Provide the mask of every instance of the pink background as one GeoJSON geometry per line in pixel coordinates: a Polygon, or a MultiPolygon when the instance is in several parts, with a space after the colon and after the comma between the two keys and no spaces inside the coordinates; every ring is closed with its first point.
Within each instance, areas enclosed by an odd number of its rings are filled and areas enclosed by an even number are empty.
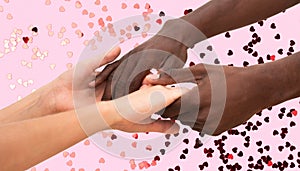
{"type": "MultiPolygon", "coordinates": [[[[84,47],[84,41],[88,40],[93,37],[93,33],[100,28],[97,21],[101,16],[106,24],[129,16],[140,15],[145,11],[145,4],[149,3],[154,14],[164,10],[166,15],[177,17],[182,16],[186,9],[195,9],[206,2],[194,0],[184,1],[165,0],[161,1],[147,1],[143,0],[135,1],[101,1],[100,5],[95,4],[95,1],[81,1],[82,7],[77,9],[75,0],[53,1],[48,6],[46,1],[29,0],[23,1],[12,1],[6,0],[0,2],[0,90],[1,95],[0,106],[4,107],[31,93],[32,90],[37,89],[55,78],[72,64],[76,64],[78,58],[84,47]],[[5,53],[5,40],[10,40],[14,29],[21,29],[22,33],[17,36],[21,39],[16,46],[16,51],[7,53],[3,57],[1,53],[5,53]],[[32,59],[33,48],[39,48],[41,53],[48,52],[47,56],[43,59],[32,59]],[[28,49],[23,49],[24,44],[22,37],[32,37],[33,41],[28,43],[28,49]],[[39,27],[38,35],[33,36],[30,26],[39,27]],[[95,14],[92,18],[81,13],[84,9],[95,14]],[[47,28],[48,24],[52,25],[53,36],[49,36],[47,28]],[[76,33],[78,28],[85,34],[80,39],[76,33]],[[62,39],[58,35],[62,27],[66,29],[62,39]],[[61,43],[66,37],[71,41],[63,47],[61,43]],[[106,16],[111,16],[113,21],[106,21],[106,16]],[[127,8],[121,9],[122,3],[127,4],[127,8]],[[89,27],[88,22],[94,22],[93,28],[89,27]],[[77,28],[71,28],[73,22],[77,24],[77,28]],[[136,3],[140,5],[139,9],[133,8],[136,3]],[[58,10],[64,6],[64,13],[58,10]],[[73,56],[67,56],[72,52],[73,56]]],[[[224,148],[228,153],[233,154],[233,159],[229,160],[229,164],[240,163],[244,170],[249,167],[248,156],[252,155],[255,162],[263,155],[257,152],[258,146],[254,143],[261,140],[263,145],[270,145],[270,151],[265,151],[264,155],[271,155],[273,163],[285,160],[291,162],[287,158],[290,153],[294,155],[295,170],[299,169],[296,161],[298,148],[292,152],[285,148],[282,153],[276,148],[280,145],[284,145],[287,141],[296,147],[300,147],[299,126],[289,127],[290,120],[299,123],[299,116],[285,117],[281,120],[277,116],[280,112],[280,108],[285,107],[287,112],[292,109],[299,111],[300,107],[298,98],[273,107],[272,111],[264,110],[262,117],[255,116],[250,120],[254,123],[258,120],[264,124],[256,131],[246,132],[251,138],[250,148],[244,148],[244,138],[240,136],[231,136],[226,133],[227,137],[224,148]],[[273,130],[282,128],[287,126],[290,130],[285,139],[272,135],[273,130]],[[244,157],[239,157],[231,149],[236,146],[244,152],[244,157]],[[270,116],[270,124],[263,121],[265,116],[270,116]]],[[[131,170],[129,161],[112,156],[101,150],[91,143],[87,145],[85,140],[28,170],[93,170],[99,169],[103,171],[114,170],[131,170]]],[[[290,40],[295,40],[296,44],[294,48],[296,52],[299,48],[298,42],[300,41],[299,32],[300,25],[299,12],[300,5],[267,20],[261,28],[257,23],[253,25],[258,33],[262,38],[262,42],[254,47],[267,63],[271,61],[266,59],[267,54],[275,55],[277,59],[287,56],[276,53],[279,48],[283,48],[286,55],[290,40]],[[274,36],[279,32],[281,36],[281,40],[275,40],[274,36]],[[277,29],[269,29],[272,22],[276,23],[277,29]]],[[[218,139],[223,135],[216,137],[199,149],[194,149],[194,140],[198,133],[192,133],[189,138],[191,142],[187,145],[183,143],[166,155],[161,156],[156,166],[152,166],[147,170],[167,170],[179,165],[182,170],[199,170],[198,165],[208,161],[210,167],[205,170],[216,170],[219,166],[224,165],[219,158],[219,152],[214,144],[213,140],[218,139]],[[206,158],[203,149],[206,148],[214,148],[213,158],[206,158]],[[189,148],[189,152],[185,160],[178,159],[185,148],[189,148]]],[[[242,49],[243,45],[248,43],[252,35],[249,31],[250,26],[231,32],[231,39],[225,38],[224,33],[209,40],[220,57],[223,64],[233,63],[237,66],[242,66],[244,59],[251,64],[257,64],[257,60],[242,49]],[[227,53],[230,48],[235,54],[229,57],[227,53]]],[[[238,129],[242,132],[246,127],[242,125],[238,129]]],[[[273,169],[264,164],[267,171],[273,169]]],[[[136,160],[136,165],[143,161],[136,160]]],[[[135,170],[139,170],[138,166],[135,170]]]]}

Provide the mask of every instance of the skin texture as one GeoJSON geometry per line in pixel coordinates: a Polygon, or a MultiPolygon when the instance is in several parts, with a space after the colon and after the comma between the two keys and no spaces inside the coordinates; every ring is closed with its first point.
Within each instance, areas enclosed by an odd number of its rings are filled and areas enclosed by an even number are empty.
{"type": "MultiPolygon", "coordinates": [[[[1,150],[2,157],[0,157],[1,170],[23,170],[45,159],[87,137],[81,128],[74,112],[72,102],[65,99],[72,99],[72,91],[84,92],[95,85],[98,100],[102,98],[103,89],[98,87],[107,79],[107,86],[103,99],[109,99],[127,94],[132,91],[139,89],[143,78],[148,73],[145,72],[134,79],[134,83],[128,91],[121,89],[121,93],[113,96],[110,92],[114,91],[113,76],[116,68],[121,64],[122,60],[111,65],[93,82],[96,74],[93,69],[101,65],[94,61],[82,64],[87,68],[87,73],[83,74],[81,78],[89,78],[85,84],[75,86],[70,82],[73,71],[64,74],[56,80],[22,100],[0,111],[0,131],[1,135],[0,142],[1,150]],[[49,104],[42,100],[47,98],[49,104]],[[89,66],[93,66],[91,71],[89,66]]],[[[190,68],[196,77],[189,80],[197,83],[201,99],[207,99],[199,105],[196,130],[201,131],[204,122],[208,122],[207,132],[211,131],[210,127],[217,124],[217,130],[211,133],[217,135],[226,130],[242,123],[252,116],[256,112],[262,109],[282,102],[300,96],[299,84],[300,80],[298,73],[300,68],[299,53],[289,57],[272,63],[259,66],[253,66],[245,69],[232,67],[223,67],[227,81],[227,94],[225,110],[222,114],[217,109],[213,115],[222,116],[221,123],[216,123],[212,120],[206,120],[210,104],[211,88],[207,73],[212,73],[212,80],[218,80],[220,74],[214,66],[207,66],[208,71],[201,64],[190,68]],[[274,79],[272,73],[280,70],[274,79]],[[259,101],[256,99],[264,99],[259,101]]],[[[195,26],[205,33],[208,38],[220,33],[244,26],[276,14],[300,2],[293,0],[285,1],[275,0],[253,0],[249,1],[243,0],[213,0],[194,12],[182,18],[195,26]]],[[[172,125],[168,122],[157,121],[147,125],[128,123],[116,109],[111,106],[116,101],[97,102],[103,116],[112,128],[128,131],[142,130],[163,132],[172,125]]],[[[187,47],[178,42],[158,35],[137,48],[131,53],[151,49],[156,49],[166,51],[185,62],[187,47]]],[[[178,90],[165,88],[161,86],[150,89],[146,86],[144,90],[132,95],[134,105],[143,104],[140,109],[143,116],[147,117],[147,111],[156,111],[152,109],[142,109],[148,107],[147,102],[139,103],[144,94],[145,99],[149,99],[149,93],[156,91],[164,92],[167,98],[166,102],[161,105],[156,105],[158,110],[171,103],[182,95],[178,90]]],[[[153,53],[146,53],[134,63],[124,67],[124,71],[132,71],[132,65],[141,66],[147,64],[149,68],[160,68],[167,69],[180,67],[180,64],[170,61],[168,66],[164,68],[164,62],[169,58],[165,54],[157,58],[148,58],[153,53]]],[[[144,83],[150,85],[172,83],[172,79],[163,74],[160,79],[154,80],[147,78],[144,83]]],[[[179,115],[176,111],[180,102],[176,101],[172,106],[168,107],[164,116],[174,118],[179,115]]],[[[192,38],[187,30],[178,30],[183,40],[192,38]]],[[[123,83],[130,79],[130,75],[123,77],[118,76],[114,78],[123,78],[116,81],[123,83]]],[[[102,125],[98,125],[93,131],[107,129],[102,125]]],[[[89,110],[88,105],[81,110],[89,110]]],[[[185,96],[194,94],[193,90],[185,96]]],[[[194,39],[195,43],[202,39],[194,39]]],[[[184,74],[179,69],[177,73],[184,74]]],[[[185,82],[190,78],[184,78],[185,82]]],[[[171,22],[169,27],[173,27],[171,22]]],[[[190,106],[194,106],[191,101],[190,106]]]]}
{"type": "MultiPolygon", "coordinates": [[[[74,109],[73,98],[73,93],[80,93],[87,96],[85,97],[90,97],[88,93],[94,92],[94,89],[89,88],[91,83],[95,78],[97,74],[93,71],[99,67],[114,60],[120,53],[120,48],[116,47],[102,59],[101,57],[90,58],[90,59],[78,64],[81,68],[85,68],[76,78],[76,83],[82,83],[77,85],[73,85],[74,78],[73,74],[75,70],[74,68],[63,73],[58,77],[54,80],[26,97],[22,99],[22,103],[17,102],[5,108],[0,111],[0,124],[14,122],[32,118],[37,117],[45,116],[50,114],[62,112],[74,109]]],[[[103,92],[103,87],[99,86],[95,88],[96,100],[100,102],[103,92]]]]}
{"type": "MultiPolygon", "coordinates": [[[[286,1],[278,0],[223,0],[211,0],[206,4],[197,9],[193,12],[185,16],[181,17],[181,19],[185,20],[192,24],[200,30],[209,38],[224,32],[236,29],[256,22],[267,18],[277,14],[299,3],[299,0],[290,0],[286,1]]],[[[183,32],[185,38],[190,39],[194,37],[189,36],[189,32],[183,32]]],[[[202,40],[194,40],[198,42],[202,40]]]]}
{"type": "Polygon", "coordinates": [[[104,95],[102,100],[108,100],[117,98],[125,95],[139,89],[142,81],[144,77],[148,74],[150,69],[155,68],[163,68],[167,69],[174,68],[181,68],[186,60],[187,56],[187,47],[179,42],[175,40],[163,36],[157,35],[126,54],[120,60],[113,63],[107,66],[100,75],[96,78],[96,87],[102,82],[107,79],[107,83],[104,95]],[[161,43],[164,42],[164,45],[161,43]]]}
{"type": "MultiPolygon", "coordinates": [[[[27,97],[4,109],[0,110],[0,154],[0,170],[13,170],[15,171],[27,169],[86,138],[87,138],[86,130],[81,127],[83,119],[89,123],[94,123],[89,125],[92,134],[107,129],[117,129],[129,132],[154,132],[177,133],[180,127],[169,120],[151,120],[151,115],[172,103],[182,95],[187,92],[187,90],[175,88],[167,88],[163,86],[144,86],[139,90],[124,97],[111,101],[93,101],[97,104],[87,104],[83,107],[74,109],[72,95],[74,93],[86,93],[90,86],[94,84],[95,74],[90,68],[96,68],[109,62],[116,58],[120,54],[120,49],[118,48],[106,55],[104,59],[100,58],[93,58],[80,63],[80,67],[86,68],[86,71],[77,77],[81,83],[85,83],[85,85],[76,86],[77,81],[72,82],[74,70],[67,71],[52,82],[39,89],[27,97]],[[129,116],[134,116],[134,120],[129,121],[126,111],[118,109],[116,106],[121,104],[120,99],[128,99],[130,105],[125,108],[131,107],[133,112],[129,116]],[[61,86],[62,90],[57,92],[55,97],[52,93],[57,86],[61,86]],[[154,94],[159,93],[163,98],[152,100],[154,94]],[[98,123],[93,122],[96,116],[101,116],[102,120],[98,123]],[[79,122],[78,115],[83,112],[84,114],[79,122]],[[46,100],[51,103],[40,103],[41,100],[46,100]],[[60,111],[56,113],[50,113],[49,111],[60,111]],[[94,105],[98,111],[95,114],[94,105]],[[151,121],[145,124],[145,120],[151,121]]],[[[104,91],[105,86],[100,86],[95,89],[97,99],[101,99],[104,91]]]]}
{"type": "MultiPolygon", "coordinates": [[[[72,110],[51,115],[0,125],[0,147],[6,147],[4,148],[0,148],[1,156],[0,158],[1,170],[25,170],[40,162],[73,145],[86,138],[87,137],[78,120],[76,112],[77,111],[72,110]]],[[[133,123],[125,119],[123,114],[116,109],[114,104],[117,101],[108,101],[106,102],[99,102],[97,103],[100,113],[109,127],[99,124],[93,126],[94,133],[107,129],[117,129],[129,132],[144,132],[148,131],[153,132],[177,133],[179,127],[169,120],[170,121],[156,121],[146,124],[138,124],[142,120],[137,120],[133,123]]],[[[153,112],[160,110],[170,104],[182,95],[185,92],[178,89],[166,88],[162,86],[156,86],[152,87],[146,87],[129,95],[128,96],[133,107],[137,108],[135,115],[143,115],[143,118],[150,118],[153,112]],[[164,101],[159,101],[155,103],[149,100],[149,96],[158,91],[163,94],[165,98],[164,101]]],[[[94,119],[90,113],[90,108],[89,106],[79,109],[86,113],[85,119],[90,120],[94,119]]]]}
{"type": "Polygon", "coordinates": [[[146,85],[166,85],[180,82],[193,82],[198,85],[182,97],[182,100],[185,96],[194,100],[194,96],[199,94],[200,98],[200,106],[198,107],[199,101],[192,101],[189,105],[188,110],[180,111],[181,104],[181,100],[177,100],[171,105],[166,108],[162,116],[176,119],[179,115],[183,115],[181,122],[188,125],[192,126],[194,130],[208,134],[214,135],[218,135],[229,129],[237,126],[245,122],[256,113],[266,108],[300,96],[300,79],[299,75],[300,69],[300,53],[298,53],[274,62],[244,68],[227,66],[206,65],[200,64],[191,67],[187,69],[175,69],[166,73],[161,72],[160,77],[148,75],[143,82],[146,85]],[[226,79],[226,93],[225,106],[224,110],[218,107],[223,103],[222,99],[217,100],[217,102],[213,107],[211,104],[212,81],[215,83],[214,89],[222,89],[222,84],[217,84],[223,74],[219,68],[223,68],[226,79]],[[194,126],[188,119],[195,107],[198,113],[196,123],[194,126]],[[188,72],[192,72],[194,76],[188,78],[188,72]],[[220,122],[215,118],[221,118],[220,122]],[[208,119],[208,114],[210,115],[211,119],[208,119]],[[273,73],[277,73],[275,78],[273,73]],[[209,110],[213,111],[209,114],[209,110]]]}
{"type": "MultiPolygon", "coordinates": [[[[287,0],[289,1],[275,0],[212,0],[191,13],[178,19],[170,20],[165,24],[160,33],[165,33],[169,36],[178,38],[180,39],[176,41],[192,43],[186,47],[190,47],[194,44],[206,39],[227,31],[233,30],[270,17],[287,9],[299,3],[299,0],[287,0]],[[188,26],[183,25],[177,26],[181,19],[186,21],[200,30],[207,37],[199,36],[195,36],[195,32],[188,26]]],[[[279,80],[273,80],[272,75],[274,68],[267,70],[268,66],[263,69],[258,69],[262,67],[254,66],[248,69],[224,67],[227,84],[226,89],[229,97],[226,100],[225,112],[220,123],[214,123],[214,121],[208,121],[208,126],[204,132],[214,135],[217,135],[244,122],[248,119],[255,113],[265,108],[284,101],[292,98],[286,94],[291,93],[291,89],[287,89],[283,87],[277,87],[279,80]],[[213,128],[216,124],[219,125],[215,131],[213,128]],[[269,86],[276,84],[277,89],[269,86]],[[259,100],[258,96],[268,100],[259,100]],[[229,118],[232,116],[240,116],[233,119],[229,118]],[[253,85],[255,81],[250,80],[258,80],[257,84],[253,85]],[[255,92],[262,88],[265,91],[255,92]],[[244,80],[243,77],[249,77],[248,80],[244,80]],[[266,75],[262,78],[258,75],[266,75]]],[[[211,90],[207,75],[200,79],[201,83],[198,87],[199,95],[202,101],[198,110],[199,102],[196,105],[194,100],[184,101],[195,111],[191,113],[199,112],[199,116],[196,117],[197,123],[194,127],[195,130],[202,131],[203,126],[206,121],[211,101],[210,94],[211,90]],[[203,84],[204,88],[199,86],[203,84]]],[[[116,91],[121,92],[120,96],[130,92],[124,90],[131,80],[125,74],[131,72],[133,67],[125,67],[117,64],[113,67],[123,67],[120,76],[117,76],[119,83],[123,86],[123,90],[118,89],[114,89],[116,82],[112,84],[110,92],[116,91]]],[[[177,100],[176,103],[168,107],[163,116],[169,118],[177,118],[178,113],[173,111],[179,111],[179,102],[177,100]]],[[[282,78],[290,78],[290,81],[299,76],[293,73],[299,70],[293,66],[294,70],[289,70],[282,78]],[[287,75],[294,75],[294,77],[290,77],[287,75]]],[[[170,45],[163,39],[170,39],[165,37],[158,42],[155,42],[157,46],[168,51],[170,45]]],[[[221,79],[221,74],[212,66],[208,66],[211,70],[212,76],[214,80],[221,79]]],[[[149,55],[143,55],[143,61],[150,64],[154,59],[149,55]]],[[[186,114],[185,118],[180,119],[187,124],[192,123],[190,114],[186,114]]],[[[198,65],[190,69],[195,72],[198,70],[203,71],[204,67],[198,65]]],[[[110,78],[114,76],[115,72],[110,72],[110,75],[103,75],[102,79],[110,78]]],[[[165,68],[160,68],[153,64],[153,68],[161,69],[163,71],[168,71],[172,66],[165,68]]],[[[215,109],[215,116],[220,116],[220,109],[215,109]]],[[[153,40],[150,39],[146,44],[154,44],[153,40]]],[[[278,64],[278,67],[289,66],[294,64],[282,65],[278,64]]],[[[132,91],[139,86],[132,86],[130,90],[132,91]]],[[[143,65],[143,62],[138,62],[136,66],[143,65]]],[[[180,50],[182,46],[172,47],[180,50]]],[[[197,92],[188,94],[193,97],[197,92]]],[[[132,50],[144,50],[140,47],[132,50]]],[[[135,81],[133,85],[139,84],[138,80],[135,81]]],[[[206,75],[196,75],[195,73],[196,78],[206,75]]],[[[189,78],[182,78],[184,81],[189,80],[189,78]]],[[[183,52],[175,53],[179,55],[183,52]]],[[[219,87],[220,90],[225,87],[219,87]]],[[[161,84],[165,84],[163,81],[161,84]]]]}
{"type": "Polygon", "coordinates": [[[175,62],[171,62],[168,64],[163,64],[167,57],[165,54],[154,54],[146,51],[150,49],[155,49],[162,50],[173,55],[184,62],[186,61],[186,52],[188,48],[201,41],[221,33],[242,27],[267,18],[285,10],[299,3],[299,0],[289,0],[287,1],[277,0],[213,0],[207,3],[193,12],[178,19],[171,20],[167,22],[159,33],[149,40],[134,49],[127,54],[120,60],[106,67],[103,73],[98,76],[96,82],[100,82],[107,79],[108,81],[104,95],[103,100],[109,100],[113,98],[117,98],[125,95],[138,89],[143,78],[151,68],[169,69],[174,68],[178,68],[183,65],[175,62]],[[181,23],[180,19],[186,21],[195,27],[194,29],[184,24],[177,25],[181,23]],[[196,36],[195,28],[204,34],[205,36],[200,35],[196,36]],[[137,59],[131,56],[138,52],[142,52],[137,59]],[[179,42],[189,42],[187,45],[179,42]],[[143,67],[145,71],[138,70],[143,67]],[[116,70],[120,70],[120,72],[115,72],[116,70]],[[168,37],[162,35],[167,35],[168,37]],[[171,38],[176,38],[176,40],[171,38]]]}

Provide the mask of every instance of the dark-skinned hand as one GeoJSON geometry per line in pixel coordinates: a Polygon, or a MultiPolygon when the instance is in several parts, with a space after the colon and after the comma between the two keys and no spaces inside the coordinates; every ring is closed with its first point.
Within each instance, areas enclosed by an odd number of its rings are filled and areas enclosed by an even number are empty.
{"type": "Polygon", "coordinates": [[[255,114],[268,106],[268,93],[263,93],[269,86],[265,84],[261,84],[265,81],[259,76],[258,68],[264,66],[257,65],[244,68],[236,67],[198,64],[188,68],[170,70],[165,72],[161,70],[159,72],[159,78],[151,74],[144,79],[143,84],[150,85],[166,85],[183,82],[190,82],[198,84],[187,93],[168,107],[163,112],[162,117],[166,118],[179,119],[184,124],[191,126],[194,130],[211,135],[218,135],[229,129],[237,126],[245,122],[255,114]],[[211,95],[213,91],[215,95],[211,95]],[[185,103],[183,108],[181,105],[185,103]]]}
{"type": "Polygon", "coordinates": [[[144,77],[148,74],[150,69],[155,68],[171,69],[172,68],[181,68],[186,60],[187,56],[187,47],[181,43],[173,39],[163,36],[159,35],[155,35],[150,39],[137,47],[125,55],[119,60],[111,64],[107,65],[101,74],[97,76],[96,81],[96,86],[106,80],[107,82],[104,94],[102,100],[109,100],[121,97],[139,89],[141,87],[144,77]]]}

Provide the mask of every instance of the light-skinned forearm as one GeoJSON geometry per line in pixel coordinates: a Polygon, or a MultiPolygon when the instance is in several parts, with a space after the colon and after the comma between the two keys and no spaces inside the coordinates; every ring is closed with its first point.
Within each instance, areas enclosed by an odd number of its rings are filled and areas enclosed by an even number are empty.
{"type": "Polygon", "coordinates": [[[135,131],[173,132],[177,132],[180,128],[170,121],[157,120],[147,124],[138,124],[138,122],[149,118],[151,114],[169,105],[189,90],[177,88],[168,88],[161,86],[157,86],[149,87],[147,86],[139,90],[121,98],[110,101],[104,101],[93,104],[65,112],[6,124],[2,124],[0,127],[0,170],[11,170],[15,171],[27,169],[32,166],[71,146],[87,137],[97,132],[107,129],[117,129],[129,132],[135,131]]]}
{"type": "Polygon", "coordinates": [[[20,121],[24,120],[38,117],[53,113],[52,109],[50,107],[51,103],[55,103],[54,102],[51,98],[47,98],[47,96],[52,93],[50,93],[51,89],[49,85],[47,85],[37,90],[24,98],[5,108],[1,110],[0,111],[0,125],[8,123],[20,121]]]}
{"type": "MultiPolygon", "coordinates": [[[[81,127],[75,111],[70,111],[62,113],[56,114],[23,121],[6,124],[0,126],[0,162],[1,170],[12,170],[16,171],[21,170],[25,170],[67,148],[86,138],[87,136],[81,127]]],[[[94,132],[100,131],[107,128],[99,123],[93,130],[94,132]]],[[[101,106],[102,111],[106,109],[106,105],[101,106]]],[[[89,109],[87,109],[86,117],[90,117],[89,113],[88,114],[89,109]]],[[[109,111],[105,112],[109,114],[109,111]]],[[[85,118],[88,119],[92,118],[85,118]]]]}

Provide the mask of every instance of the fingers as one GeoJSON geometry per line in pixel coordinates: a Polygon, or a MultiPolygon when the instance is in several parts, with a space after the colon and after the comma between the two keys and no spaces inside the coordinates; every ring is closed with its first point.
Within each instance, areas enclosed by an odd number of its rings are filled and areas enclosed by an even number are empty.
{"type": "Polygon", "coordinates": [[[103,96],[102,97],[102,101],[112,100],[112,87],[111,83],[112,85],[112,80],[109,78],[106,83],[106,87],[105,87],[103,96]]]}
{"type": "Polygon", "coordinates": [[[187,89],[179,88],[168,88],[161,86],[152,86],[154,87],[146,88],[142,89],[128,95],[112,101],[116,109],[115,112],[120,116],[120,120],[124,119],[129,120],[132,122],[139,122],[147,118],[152,114],[171,104],[177,99],[188,91],[187,89]]]}
{"type": "Polygon", "coordinates": [[[199,73],[195,72],[195,68],[190,67],[190,68],[177,69],[173,69],[165,71],[161,70],[156,74],[150,74],[145,77],[143,81],[143,84],[164,85],[174,84],[176,83],[189,82],[196,83],[197,79],[201,79],[201,73],[199,73]]]}
{"type": "Polygon", "coordinates": [[[95,92],[96,100],[97,102],[101,101],[101,100],[103,96],[106,85],[106,82],[103,82],[103,83],[99,85],[95,88],[95,92]]]}
{"type": "Polygon", "coordinates": [[[198,87],[194,87],[186,93],[182,95],[182,96],[173,103],[165,108],[164,110],[160,111],[160,115],[165,118],[170,118],[175,119],[173,118],[179,119],[188,120],[186,119],[193,120],[197,119],[198,111],[199,113],[200,103],[200,99],[199,94],[198,87]],[[189,113],[189,115],[186,115],[186,113],[189,113]]]}
{"type": "Polygon", "coordinates": [[[151,85],[142,85],[140,88],[140,90],[151,87],[151,85]]]}
{"type": "Polygon", "coordinates": [[[150,69],[154,66],[158,67],[159,65],[159,59],[153,61],[153,58],[145,58],[143,53],[138,53],[134,54],[130,54],[130,56],[125,56],[126,58],[120,65],[116,70],[114,79],[112,87],[113,87],[113,98],[118,98],[128,94],[139,89],[145,76],[150,73],[149,72],[149,68],[150,69]],[[141,56],[138,55],[140,54],[141,56]]]}
{"type": "Polygon", "coordinates": [[[90,84],[91,87],[95,87],[99,85],[109,77],[107,76],[111,76],[110,75],[115,69],[116,68],[118,67],[121,62],[120,60],[119,60],[115,62],[106,66],[102,72],[97,75],[95,80],[94,84],[90,84]]]}
{"type": "Polygon", "coordinates": [[[104,56],[103,60],[101,60],[100,64],[97,66],[100,67],[115,60],[120,54],[121,53],[121,49],[120,47],[116,47],[114,48],[110,51],[104,56]]]}
{"type": "Polygon", "coordinates": [[[174,102],[174,101],[187,92],[189,90],[182,88],[168,88],[161,86],[156,86],[145,89],[136,92],[136,94],[133,93],[131,98],[132,98],[131,104],[136,107],[136,111],[141,111],[141,113],[144,111],[148,111],[144,113],[147,113],[152,114],[174,102]]]}
{"type": "Polygon", "coordinates": [[[150,74],[145,77],[142,84],[146,84],[147,86],[147,84],[160,85],[164,85],[175,84],[176,82],[171,76],[162,71],[161,71],[156,74],[150,74]]]}
{"type": "MultiPolygon", "coordinates": [[[[82,86],[82,85],[92,87],[96,87],[96,83],[95,78],[96,74],[95,70],[100,67],[116,59],[120,53],[120,47],[117,47],[113,49],[103,57],[103,55],[94,56],[92,57],[88,57],[88,59],[85,59],[78,63],[75,68],[74,73],[74,86],[78,88],[82,86]]],[[[98,84],[98,85],[102,83],[103,81],[99,83],[98,84]]]]}
{"type": "MultiPolygon", "coordinates": [[[[119,65],[120,61],[117,61],[113,63],[106,66],[102,72],[98,73],[96,73],[96,79],[89,83],[89,87],[96,87],[100,85],[103,81],[107,79],[107,78],[114,69],[119,65]]],[[[111,62],[116,59],[119,55],[121,51],[120,47],[116,47],[106,54],[106,56],[101,61],[99,65],[92,64],[95,65],[92,70],[94,70],[106,64],[111,62]]]]}
{"type": "MultiPolygon", "coordinates": [[[[129,93],[133,92],[139,89],[139,86],[140,88],[143,84],[142,83],[144,77],[148,74],[149,74],[149,71],[147,70],[145,71],[143,71],[136,75],[132,81],[131,82],[129,88],[129,93]]],[[[117,95],[118,97],[118,94],[117,95]]]]}
{"type": "Polygon", "coordinates": [[[181,98],[176,100],[175,101],[175,102],[170,105],[157,113],[162,116],[164,118],[169,118],[173,119],[176,118],[175,120],[177,119],[179,112],[180,114],[181,104],[181,98]]]}
{"type": "Polygon", "coordinates": [[[84,68],[86,70],[93,71],[94,73],[95,69],[96,69],[110,62],[111,62],[117,58],[121,51],[120,47],[115,47],[105,55],[101,54],[100,54],[96,56],[90,57],[86,60],[85,60],[80,63],[79,62],[80,67],[84,68]]]}
{"type": "MultiPolygon", "coordinates": [[[[175,134],[179,132],[179,128],[180,128],[178,124],[172,121],[168,120],[153,120],[151,123],[147,124],[134,124],[134,125],[130,127],[126,127],[122,128],[123,131],[130,132],[157,132],[169,134],[175,134]]],[[[131,124],[126,124],[129,125],[131,124]]]]}

